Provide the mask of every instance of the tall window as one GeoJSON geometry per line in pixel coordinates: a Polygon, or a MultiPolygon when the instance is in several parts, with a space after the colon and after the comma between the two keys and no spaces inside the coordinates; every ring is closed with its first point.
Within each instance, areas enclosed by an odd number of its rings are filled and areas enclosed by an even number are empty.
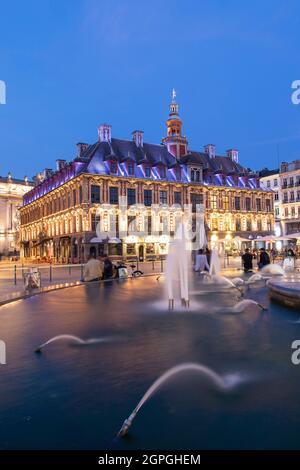
{"type": "Polygon", "coordinates": [[[226,193],[222,195],[222,206],[223,210],[229,210],[229,197],[226,193]]]}
{"type": "Polygon", "coordinates": [[[241,208],[240,201],[240,197],[235,197],[235,210],[240,210],[241,208]]]}
{"type": "Polygon", "coordinates": [[[112,185],[109,189],[109,200],[110,204],[118,204],[118,187],[114,187],[112,185]]]}
{"type": "Polygon", "coordinates": [[[271,203],[270,199],[266,199],[266,210],[267,212],[271,212],[271,203]]]}
{"type": "Polygon", "coordinates": [[[275,192],[274,195],[274,200],[277,201],[279,200],[279,196],[278,192],[275,192]]]}
{"type": "Polygon", "coordinates": [[[251,231],[252,230],[252,226],[251,219],[247,219],[246,222],[246,229],[247,231],[251,231]]]}
{"type": "Polygon", "coordinates": [[[147,230],[147,234],[150,235],[151,235],[152,229],[152,215],[150,214],[148,214],[146,218],[147,230]]]}
{"type": "Polygon", "coordinates": [[[236,231],[241,231],[241,221],[238,217],[236,220],[236,231]]]}
{"type": "Polygon", "coordinates": [[[98,223],[100,223],[100,215],[95,213],[92,213],[91,217],[91,221],[92,231],[96,231],[98,223]]]}
{"type": "Polygon", "coordinates": [[[83,195],[82,186],[80,186],[79,189],[79,203],[81,204],[83,199],[83,195]]]}
{"type": "Polygon", "coordinates": [[[77,203],[76,193],[76,189],[73,189],[73,205],[75,206],[77,203]]]}
{"type": "Polygon", "coordinates": [[[216,194],[211,194],[210,197],[210,208],[213,209],[217,209],[217,198],[216,194]]]}
{"type": "Polygon", "coordinates": [[[145,190],[144,191],[144,205],[149,207],[150,206],[152,205],[152,190],[147,189],[145,190]]]}
{"type": "Polygon", "coordinates": [[[160,204],[167,204],[167,191],[160,191],[160,204]]]}
{"type": "Polygon", "coordinates": [[[246,197],[245,200],[245,205],[246,211],[251,211],[251,199],[250,197],[246,197]]]}
{"type": "Polygon", "coordinates": [[[135,232],[136,230],[136,216],[134,215],[128,215],[127,222],[127,229],[128,235],[131,232],[135,232]]]}
{"type": "Polygon", "coordinates": [[[201,178],[201,174],[199,169],[195,168],[194,168],[192,169],[191,170],[191,181],[194,182],[200,182],[201,178]]]}
{"type": "Polygon", "coordinates": [[[256,199],[256,209],[257,211],[261,211],[261,199],[256,199]]]}
{"type": "Polygon", "coordinates": [[[174,194],[174,203],[177,204],[181,205],[181,192],[177,191],[175,191],[174,194]]]}
{"type": "Polygon", "coordinates": [[[274,187],[277,187],[278,185],[278,180],[276,179],[274,179],[274,187]]]}
{"type": "Polygon", "coordinates": [[[290,192],[290,201],[293,202],[294,202],[294,191],[290,192]]]}
{"type": "Polygon", "coordinates": [[[91,203],[100,203],[100,186],[98,185],[92,185],[91,188],[91,203]]]}
{"type": "Polygon", "coordinates": [[[136,204],[136,190],[133,188],[128,188],[127,191],[127,203],[129,205],[127,206],[136,204]]]}
{"type": "Polygon", "coordinates": [[[197,206],[203,203],[203,194],[191,193],[191,200],[192,208],[192,212],[196,212],[197,206]]]}
{"type": "Polygon", "coordinates": [[[262,230],[262,223],[260,219],[258,219],[257,222],[257,230],[260,231],[262,230]]]}

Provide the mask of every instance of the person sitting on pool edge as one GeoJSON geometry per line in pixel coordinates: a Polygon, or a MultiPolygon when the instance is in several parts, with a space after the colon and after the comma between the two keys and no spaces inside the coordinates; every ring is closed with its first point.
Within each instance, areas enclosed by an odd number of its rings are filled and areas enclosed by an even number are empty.
{"type": "Polygon", "coordinates": [[[102,279],[103,273],[103,266],[101,262],[95,258],[95,257],[94,253],[91,253],[87,262],[84,268],[84,273],[83,277],[85,282],[98,281],[102,279]]]}

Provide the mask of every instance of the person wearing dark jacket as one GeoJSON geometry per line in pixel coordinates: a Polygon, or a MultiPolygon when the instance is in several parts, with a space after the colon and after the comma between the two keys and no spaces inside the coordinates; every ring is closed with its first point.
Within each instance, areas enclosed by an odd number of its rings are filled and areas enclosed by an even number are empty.
{"type": "Polygon", "coordinates": [[[261,269],[265,266],[269,264],[270,264],[270,259],[269,255],[265,249],[266,248],[261,248],[260,250],[259,261],[258,265],[259,269],[261,269]]]}
{"type": "Polygon", "coordinates": [[[253,268],[253,262],[252,264],[253,259],[253,255],[250,252],[248,247],[247,249],[246,247],[245,252],[242,256],[242,260],[244,269],[244,272],[247,272],[252,270],[253,268]]]}
{"type": "Polygon", "coordinates": [[[104,279],[108,279],[112,277],[113,273],[113,265],[111,261],[107,255],[104,258],[103,262],[104,264],[104,270],[103,277],[104,279]]]}

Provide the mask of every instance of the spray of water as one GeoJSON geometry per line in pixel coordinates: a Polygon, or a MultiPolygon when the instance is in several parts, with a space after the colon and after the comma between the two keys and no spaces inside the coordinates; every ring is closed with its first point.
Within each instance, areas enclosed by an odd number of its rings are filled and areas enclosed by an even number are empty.
{"type": "Polygon", "coordinates": [[[213,370],[202,364],[190,363],[184,363],[170,369],[163,374],[151,385],[127,419],[126,418],[118,434],[119,437],[124,437],[127,433],[134,419],[141,408],[165,382],[169,380],[174,376],[180,373],[188,371],[193,371],[202,375],[211,381],[217,389],[224,391],[229,391],[235,386],[242,382],[242,377],[238,374],[233,374],[225,376],[221,376],[213,370]]]}
{"type": "Polygon", "coordinates": [[[73,335],[66,334],[62,334],[54,337],[48,340],[39,346],[35,351],[36,353],[40,353],[44,347],[48,345],[57,341],[66,340],[72,343],[74,343],[82,346],[87,345],[105,342],[110,340],[112,339],[107,337],[105,338],[92,338],[84,340],[83,339],[73,335]]]}
{"type": "Polygon", "coordinates": [[[274,275],[284,275],[285,273],[283,268],[278,264],[268,264],[262,268],[262,273],[266,274],[266,273],[274,275]]]}
{"type": "Polygon", "coordinates": [[[249,279],[245,281],[245,284],[249,285],[259,281],[265,280],[263,276],[260,274],[256,273],[256,274],[251,275],[249,279]]]}
{"type": "Polygon", "coordinates": [[[235,305],[231,307],[227,307],[218,309],[219,312],[224,313],[240,313],[252,306],[254,306],[258,307],[262,310],[266,310],[268,309],[259,303],[251,299],[245,299],[235,305]]]}
{"type": "Polygon", "coordinates": [[[166,272],[165,276],[169,307],[173,311],[175,295],[177,292],[181,301],[185,306],[189,307],[189,297],[188,274],[188,254],[186,248],[186,233],[185,226],[181,223],[177,228],[174,239],[170,245],[166,263],[166,272]],[[175,287],[176,282],[179,286],[179,292],[175,287]]]}

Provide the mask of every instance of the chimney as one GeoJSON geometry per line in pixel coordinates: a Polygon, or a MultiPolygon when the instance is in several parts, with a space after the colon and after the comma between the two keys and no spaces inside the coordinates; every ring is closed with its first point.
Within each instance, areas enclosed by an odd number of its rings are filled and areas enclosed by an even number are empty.
{"type": "Polygon", "coordinates": [[[98,133],[99,141],[102,142],[111,142],[111,125],[107,124],[101,124],[98,129],[98,133]]]}
{"type": "Polygon", "coordinates": [[[226,155],[227,153],[227,157],[229,157],[233,162],[238,163],[238,155],[239,153],[237,149],[229,149],[228,151],[227,149],[226,155]]]}
{"type": "Polygon", "coordinates": [[[82,143],[80,142],[76,144],[77,150],[77,157],[81,157],[86,149],[87,149],[89,145],[86,143],[82,143]]]}
{"type": "Polygon", "coordinates": [[[56,162],[56,169],[57,171],[61,171],[65,166],[66,164],[66,160],[61,159],[57,159],[56,162]]]}
{"type": "Polygon", "coordinates": [[[204,146],[204,151],[210,158],[214,158],[216,154],[215,151],[215,145],[213,144],[208,144],[204,146]]]}
{"type": "Polygon", "coordinates": [[[53,174],[53,170],[51,169],[44,169],[42,173],[42,178],[41,178],[42,180],[50,178],[53,174]]]}
{"type": "Polygon", "coordinates": [[[143,147],[143,136],[144,132],[140,130],[136,130],[132,132],[133,140],[135,143],[137,147],[143,147]]]}

